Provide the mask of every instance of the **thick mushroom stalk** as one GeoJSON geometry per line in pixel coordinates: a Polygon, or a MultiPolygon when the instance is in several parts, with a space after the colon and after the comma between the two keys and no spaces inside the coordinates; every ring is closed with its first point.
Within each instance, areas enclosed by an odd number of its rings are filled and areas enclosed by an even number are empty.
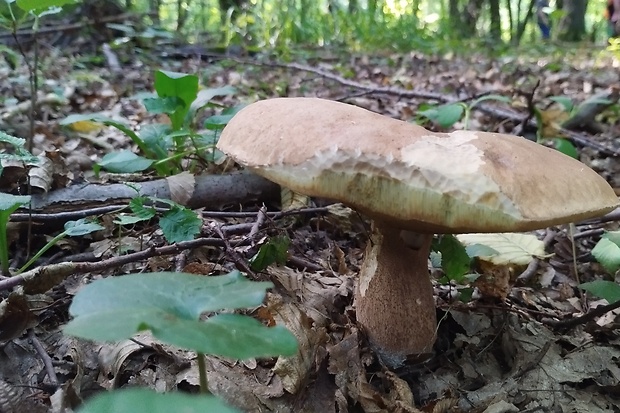
{"type": "Polygon", "coordinates": [[[392,367],[399,366],[410,356],[421,356],[431,353],[436,336],[436,313],[432,285],[429,277],[428,264],[432,234],[418,234],[416,245],[408,247],[400,236],[402,231],[376,220],[373,224],[373,233],[366,250],[365,258],[361,269],[356,298],[357,320],[363,327],[373,348],[385,364],[392,367]]]}

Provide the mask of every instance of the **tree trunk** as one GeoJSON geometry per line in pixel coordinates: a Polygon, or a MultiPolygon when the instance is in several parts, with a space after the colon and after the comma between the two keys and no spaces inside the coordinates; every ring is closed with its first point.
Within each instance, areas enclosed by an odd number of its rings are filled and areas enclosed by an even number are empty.
{"type": "Polygon", "coordinates": [[[161,0],[149,0],[149,11],[154,14],[152,14],[153,23],[156,25],[160,25],[160,16],[161,0]]]}
{"type": "Polygon", "coordinates": [[[449,25],[454,29],[451,35],[458,38],[473,38],[476,34],[476,26],[484,0],[465,0],[461,7],[461,0],[449,0],[449,25]]]}
{"type": "Polygon", "coordinates": [[[490,22],[490,35],[493,40],[501,41],[501,26],[500,7],[499,0],[489,0],[490,22]]]}
{"type": "Polygon", "coordinates": [[[514,22],[514,18],[511,4],[511,0],[506,0],[506,10],[507,10],[509,26],[510,42],[514,44],[515,35],[515,31],[514,29],[515,27],[514,22]]]}
{"type": "Polygon", "coordinates": [[[580,41],[586,36],[585,19],[585,15],[587,8],[588,0],[565,0],[563,3],[563,11],[565,12],[565,16],[560,25],[560,39],[564,41],[580,41]]]}
{"type": "Polygon", "coordinates": [[[348,5],[348,11],[351,15],[352,14],[358,11],[359,7],[358,0],[349,0],[348,5]]]}
{"type": "MultiPolygon", "coordinates": [[[[513,44],[518,45],[522,38],[528,23],[533,17],[536,3],[536,0],[531,0],[528,9],[527,13],[524,19],[518,22],[516,35],[513,44]]],[[[517,14],[517,18],[519,17],[517,14]]]]}
{"type": "Polygon", "coordinates": [[[186,6],[189,6],[189,0],[185,1],[181,0],[177,0],[177,25],[176,29],[177,31],[181,31],[184,27],[187,20],[187,10],[186,6]]]}

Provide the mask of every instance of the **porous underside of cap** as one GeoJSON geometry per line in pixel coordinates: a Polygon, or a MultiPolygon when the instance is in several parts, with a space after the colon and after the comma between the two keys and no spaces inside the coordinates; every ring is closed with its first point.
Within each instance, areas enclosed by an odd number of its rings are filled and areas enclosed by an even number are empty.
{"type": "Polygon", "coordinates": [[[281,98],[257,102],[241,110],[225,128],[217,147],[240,163],[266,178],[300,193],[340,201],[374,218],[419,232],[483,232],[524,231],[561,223],[573,222],[604,214],[617,206],[618,200],[613,190],[603,178],[582,163],[554,150],[516,136],[472,131],[458,131],[450,133],[433,133],[419,126],[390,118],[350,105],[316,98],[281,98]]]}

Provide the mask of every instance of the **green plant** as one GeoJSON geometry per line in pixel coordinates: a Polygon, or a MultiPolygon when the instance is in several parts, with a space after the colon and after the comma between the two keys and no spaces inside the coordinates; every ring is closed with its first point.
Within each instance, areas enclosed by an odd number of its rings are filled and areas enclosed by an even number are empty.
{"type": "Polygon", "coordinates": [[[202,314],[228,310],[255,307],[262,303],[267,289],[273,287],[270,282],[250,282],[238,272],[209,277],[190,274],[162,272],[147,274],[135,274],[98,280],[82,288],[74,298],[69,311],[73,318],[64,329],[65,333],[87,339],[101,341],[116,341],[128,338],[140,331],[150,330],[154,337],[166,343],[197,352],[202,396],[183,396],[173,393],[161,395],[146,390],[113,392],[85,404],[79,411],[83,413],[121,412],[152,413],[151,406],[160,403],[169,408],[155,411],[205,411],[222,412],[235,410],[217,410],[220,402],[212,396],[204,395],[209,391],[204,356],[206,354],[239,359],[280,355],[289,356],[297,352],[296,338],[283,326],[266,327],[252,317],[227,312],[210,315],[205,321],[201,321],[202,314]],[[200,405],[203,410],[191,410],[200,405]],[[109,406],[123,406],[111,410],[109,406]]]}
{"type": "MultiPolygon", "coordinates": [[[[595,259],[611,274],[616,274],[620,269],[620,231],[609,231],[604,233],[591,252],[595,259]]],[[[620,286],[616,282],[604,280],[597,280],[580,284],[579,287],[600,298],[606,299],[611,304],[620,300],[620,286]]]]}
{"type": "Polygon", "coordinates": [[[2,273],[5,277],[9,275],[9,261],[8,250],[7,225],[11,214],[20,207],[30,202],[30,196],[18,196],[4,193],[0,193],[0,264],[2,268],[2,273]]]}
{"type": "MultiPolygon", "coordinates": [[[[7,227],[11,214],[21,207],[29,203],[32,197],[26,195],[14,195],[6,193],[0,193],[0,264],[3,275],[9,275],[9,267],[7,227]]],[[[65,223],[65,230],[51,240],[43,247],[25,264],[15,274],[19,274],[28,268],[50,248],[63,238],[67,236],[79,236],[103,229],[100,225],[83,219],[76,221],[70,221],[65,223]]],[[[26,167],[38,164],[38,158],[32,155],[25,147],[26,140],[12,136],[0,131],[0,141],[11,146],[11,153],[0,153],[0,159],[18,161],[23,163],[26,167]]],[[[2,166],[0,163],[0,175],[2,172],[2,166]]]]}
{"type": "Polygon", "coordinates": [[[105,229],[100,225],[94,222],[92,222],[86,219],[80,219],[76,221],[69,221],[64,224],[64,231],[59,234],[49,241],[25,264],[16,272],[16,275],[21,273],[27,269],[50,248],[58,243],[62,239],[68,236],[82,236],[97,231],[105,229]]]}
{"type": "Polygon", "coordinates": [[[607,51],[611,52],[616,59],[620,60],[620,38],[610,38],[609,40],[609,44],[607,48],[607,51]]]}
{"type": "MultiPolygon", "coordinates": [[[[20,207],[30,202],[30,196],[24,195],[23,196],[4,193],[0,193],[0,264],[3,275],[8,276],[9,272],[8,242],[7,235],[7,225],[11,214],[20,207]]],[[[26,166],[37,165],[38,159],[25,148],[26,140],[12,136],[0,131],[0,142],[7,144],[11,148],[10,152],[0,153],[0,160],[9,160],[22,162],[26,166]]],[[[0,175],[2,174],[3,168],[0,162],[0,175]]]]}
{"type": "Polygon", "coordinates": [[[159,204],[165,204],[170,208],[162,213],[159,219],[159,225],[167,241],[171,243],[186,241],[194,238],[195,235],[199,233],[202,225],[202,221],[195,212],[176,203],[170,200],[153,197],[137,196],[128,203],[132,213],[121,213],[114,221],[115,224],[123,226],[126,225],[132,225],[142,221],[147,221],[155,217],[157,213],[156,208],[152,205],[159,204]]]}
{"type": "Polygon", "coordinates": [[[601,238],[592,250],[591,252],[595,259],[611,274],[615,274],[620,268],[620,231],[608,231],[603,234],[601,238]]]}
{"type": "Polygon", "coordinates": [[[607,300],[610,305],[619,301],[620,301],[620,285],[615,282],[611,281],[603,280],[596,280],[594,281],[580,284],[578,287],[592,294],[597,297],[607,300]]]}
{"type": "Polygon", "coordinates": [[[240,108],[224,108],[221,114],[206,119],[203,131],[198,132],[194,120],[198,112],[206,107],[220,107],[211,101],[214,97],[231,94],[235,90],[231,87],[199,90],[198,76],[159,70],[155,74],[155,88],[157,97],[150,94],[141,96],[146,109],[152,114],[165,114],[170,118],[170,124],[158,123],[143,126],[139,132],[135,132],[123,122],[109,118],[101,114],[77,114],[69,116],[60,122],[61,125],[69,125],[79,122],[88,121],[97,122],[116,128],[128,136],[139,149],[141,156],[127,150],[108,154],[94,167],[97,174],[102,168],[112,172],[126,173],[144,171],[151,167],[161,176],[168,176],[185,170],[184,160],[193,155],[206,161],[213,161],[217,159],[215,147],[219,133],[226,123],[240,108]]]}
{"type": "Polygon", "coordinates": [[[494,100],[506,103],[510,103],[510,99],[500,95],[485,95],[475,100],[470,104],[463,102],[448,103],[441,105],[427,105],[421,106],[418,112],[417,123],[423,123],[427,120],[435,123],[443,128],[450,128],[457,122],[463,118],[464,129],[469,129],[469,121],[473,108],[482,102],[489,100],[494,100]]]}

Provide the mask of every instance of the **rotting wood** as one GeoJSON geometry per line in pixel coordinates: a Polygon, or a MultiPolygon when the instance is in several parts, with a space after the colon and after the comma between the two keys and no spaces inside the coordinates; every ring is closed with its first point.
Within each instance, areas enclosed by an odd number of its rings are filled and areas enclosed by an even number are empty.
{"type": "MultiPolygon", "coordinates": [[[[193,191],[188,200],[182,204],[190,208],[199,208],[218,209],[226,205],[231,205],[249,202],[253,200],[260,200],[264,202],[275,201],[279,200],[279,186],[263,178],[251,173],[240,172],[220,175],[212,175],[196,176],[193,191]]],[[[137,191],[125,184],[92,184],[88,183],[72,186],[44,194],[36,194],[32,196],[31,211],[60,212],[126,202],[138,196],[137,191]]],[[[171,191],[167,179],[139,182],[139,195],[167,199],[171,199],[171,191]]]]}

